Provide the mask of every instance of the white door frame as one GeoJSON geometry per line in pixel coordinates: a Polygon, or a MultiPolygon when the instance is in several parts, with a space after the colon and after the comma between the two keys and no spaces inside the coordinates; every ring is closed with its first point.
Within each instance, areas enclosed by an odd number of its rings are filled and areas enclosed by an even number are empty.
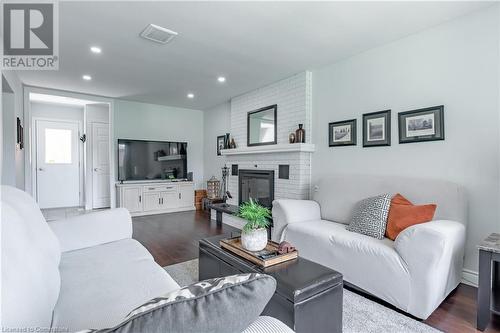
{"type": "MultiPolygon", "coordinates": [[[[46,117],[32,117],[32,126],[33,132],[32,139],[31,160],[33,161],[32,166],[32,181],[33,197],[38,203],[37,178],[36,166],[37,156],[37,141],[36,143],[37,136],[36,129],[37,131],[36,122],[39,121],[48,121],[62,123],[70,123],[78,125],[78,137],[80,137],[83,132],[83,124],[81,121],[74,119],[62,119],[46,117]]],[[[83,150],[81,147],[80,142],[77,142],[78,151],[79,183],[79,206],[83,206],[84,202],[84,158],[83,150]]]]}
{"type": "Polygon", "coordinates": [[[109,112],[108,116],[110,135],[110,204],[111,208],[116,208],[116,192],[115,188],[116,176],[116,144],[114,138],[114,99],[107,97],[64,91],[30,86],[23,85],[23,107],[24,111],[25,145],[24,154],[25,152],[25,191],[34,197],[35,193],[33,183],[33,166],[35,162],[32,158],[34,127],[33,128],[31,106],[29,98],[29,93],[36,93],[75,98],[79,99],[88,100],[97,103],[104,103],[109,105],[109,112]]]}

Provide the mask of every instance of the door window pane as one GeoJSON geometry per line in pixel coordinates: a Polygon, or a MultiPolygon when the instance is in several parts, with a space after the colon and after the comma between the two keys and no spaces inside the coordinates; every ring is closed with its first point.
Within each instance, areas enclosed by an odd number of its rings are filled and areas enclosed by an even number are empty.
{"type": "Polygon", "coordinates": [[[50,164],[72,164],[72,147],[71,143],[72,131],[65,129],[55,129],[45,128],[45,163],[50,164]]]}

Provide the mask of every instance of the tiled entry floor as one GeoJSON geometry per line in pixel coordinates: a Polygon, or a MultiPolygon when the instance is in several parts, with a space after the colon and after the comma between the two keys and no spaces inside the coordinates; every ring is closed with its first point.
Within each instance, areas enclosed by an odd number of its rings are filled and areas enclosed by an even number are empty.
{"type": "Polygon", "coordinates": [[[59,208],[41,209],[42,213],[47,221],[51,221],[56,220],[63,219],[74,216],[79,215],[85,214],[93,211],[87,211],[82,207],[66,207],[62,208],[59,208]]]}

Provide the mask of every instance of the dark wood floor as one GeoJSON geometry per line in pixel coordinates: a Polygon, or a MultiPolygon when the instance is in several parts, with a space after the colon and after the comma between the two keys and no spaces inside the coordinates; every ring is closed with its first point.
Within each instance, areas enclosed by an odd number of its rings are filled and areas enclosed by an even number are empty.
{"type": "MultiPolygon", "coordinates": [[[[232,232],[236,229],[225,225],[221,228],[216,226],[214,221],[209,222],[206,214],[202,212],[182,212],[133,218],[133,237],[143,244],[152,254],[158,264],[164,267],[165,266],[193,259],[198,257],[198,240],[213,235],[232,232]]],[[[429,325],[445,332],[480,332],[475,330],[476,310],[476,297],[477,289],[461,283],[457,288],[425,322],[429,325]]],[[[492,316],[492,320],[485,332],[489,333],[496,332],[500,333],[500,316],[492,316]]]]}

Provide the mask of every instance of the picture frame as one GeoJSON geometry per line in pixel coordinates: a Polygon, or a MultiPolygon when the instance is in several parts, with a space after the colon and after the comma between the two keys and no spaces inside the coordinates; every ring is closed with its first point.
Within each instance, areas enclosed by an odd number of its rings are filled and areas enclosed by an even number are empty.
{"type": "Polygon", "coordinates": [[[407,111],[398,113],[399,139],[400,144],[421,142],[443,140],[445,139],[444,124],[444,105],[431,107],[407,111]]]}
{"type": "Polygon", "coordinates": [[[16,143],[19,145],[19,149],[23,149],[24,147],[24,132],[23,128],[21,124],[21,121],[19,117],[18,116],[16,120],[17,122],[17,138],[16,143]]]}
{"type": "Polygon", "coordinates": [[[390,146],[391,144],[391,110],[384,110],[375,112],[363,114],[363,147],[390,146]]]}
{"type": "Polygon", "coordinates": [[[348,120],[333,122],[329,122],[329,147],[353,146],[357,145],[357,119],[352,119],[348,120]]]}
{"type": "Polygon", "coordinates": [[[220,156],[221,154],[221,150],[225,149],[226,135],[219,135],[221,136],[217,136],[217,146],[216,144],[217,150],[217,156],[220,156]]]}
{"type": "Polygon", "coordinates": [[[274,104],[251,111],[247,113],[247,147],[277,144],[277,104],[274,104]]]}

